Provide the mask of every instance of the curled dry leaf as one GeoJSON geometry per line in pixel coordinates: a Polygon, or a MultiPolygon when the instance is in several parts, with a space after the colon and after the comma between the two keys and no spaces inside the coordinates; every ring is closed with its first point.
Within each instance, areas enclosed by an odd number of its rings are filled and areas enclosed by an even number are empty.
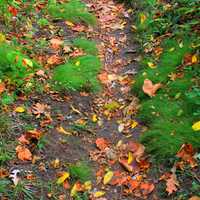
{"type": "Polygon", "coordinates": [[[109,142],[104,138],[97,138],[96,141],[96,145],[100,150],[104,150],[109,146],[109,142]]]}
{"type": "Polygon", "coordinates": [[[29,149],[23,146],[19,145],[16,147],[16,150],[17,156],[20,160],[24,161],[28,161],[32,160],[32,154],[29,149]]]}
{"type": "Polygon", "coordinates": [[[37,118],[39,118],[41,114],[48,115],[49,115],[49,111],[50,107],[46,104],[37,103],[33,105],[32,109],[32,113],[36,115],[37,118]]]}
{"type": "Polygon", "coordinates": [[[151,97],[152,97],[156,95],[156,91],[162,87],[162,84],[161,83],[153,84],[151,80],[147,79],[145,79],[144,82],[142,89],[143,89],[143,92],[151,97]]]}
{"type": "Polygon", "coordinates": [[[200,200],[200,197],[198,196],[192,196],[192,197],[188,199],[190,200],[200,200]]]}

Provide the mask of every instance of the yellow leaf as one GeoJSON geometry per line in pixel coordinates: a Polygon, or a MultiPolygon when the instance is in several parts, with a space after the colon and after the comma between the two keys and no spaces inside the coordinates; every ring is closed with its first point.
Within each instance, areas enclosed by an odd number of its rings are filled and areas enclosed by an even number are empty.
{"type": "Polygon", "coordinates": [[[75,26],[74,25],[72,22],[68,21],[64,22],[67,23],[65,24],[71,27],[75,26]]]}
{"type": "Polygon", "coordinates": [[[103,181],[104,186],[105,185],[109,183],[111,180],[114,174],[112,171],[108,171],[105,175],[103,181]]]}
{"type": "Polygon", "coordinates": [[[198,62],[197,56],[195,55],[193,55],[192,58],[192,63],[194,64],[198,62]]]}
{"type": "Polygon", "coordinates": [[[64,172],[61,177],[58,178],[57,183],[58,184],[62,184],[68,177],[69,179],[70,174],[68,172],[64,172]]]}
{"type": "Polygon", "coordinates": [[[128,159],[127,163],[130,164],[133,162],[133,156],[132,152],[128,152],[128,159]]]}
{"type": "Polygon", "coordinates": [[[15,110],[16,111],[14,112],[21,113],[25,112],[25,108],[20,106],[16,108],[15,110]]]}
{"type": "Polygon", "coordinates": [[[98,198],[106,194],[105,193],[104,191],[98,191],[96,192],[95,192],[93,196],[96,198],[98,198]]]}
{"type": "Polygon", "coordinates": [[[150,68],[154,69],[158,67],[154,64],[155,63],[149,62],[147,63],[147,64],[150,68]]]}
{"type": "Polygon", "coordinates": [[[92,117],[92,122],[97,122],[98,121],[97,116],[95,113],[92,117]]]}
{"type": "Polygon", "coordinates": [[[92,188],[92,182],[90,181],[86,181],[84,184],[84,189],[87,190],[91,190],[92,188]]]}
{"type": "Polygon", "coordinates": [[[76,183],[75,183],[72,188],[70,194],[71,197],[74,197],[77,193],[77,187],[76,183]]]}
{"type": "Polygon", "coordinates": [[[142,14],[140,16],[140,21],[142,25],[146,20],[147,19],[146,15],[142,14]]]}
{"type": "Polygon", "coordinates": [[[71,133],[67,131],[61,126],[57,127],[56,130],[60,133],[62,133],[66,135],[73,135],[71,133]]]}
{"type": "Polygon", "coordinates": [[[138,124],[138,122],[136,121],[132,121],[131,128],[135,128],[138,124]]]}
{"type": "Polygon", "coordinates": [[[23,61],[27,66],[32,67],[33,67],[33,64],[31,60],[29,59],[24,58],[23,61]]]}
{"type": "Polygon", "coordinates": [[[6,41],[6,38],[4,34],[0,33],[0,43],[2,43],[6,41]]]}
{"type": "Polygon", "coordinates": [[[195,123],[194,123],[192,127],[193,130],[196,131],[200,131],[200,121],[199,121],[195,123]]]}
{"type": "Polygon", "coordinates": [[[77,66],[80,66],[80,61],[78,61],[74,64],[77,66]]]}

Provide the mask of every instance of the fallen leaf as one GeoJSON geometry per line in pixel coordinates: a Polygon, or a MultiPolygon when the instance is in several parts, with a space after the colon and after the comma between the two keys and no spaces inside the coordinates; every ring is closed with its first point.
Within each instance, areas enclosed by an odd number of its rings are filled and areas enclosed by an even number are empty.
{"type": "Polygon", "coordinates": [[[63,43],[63,41],[57,38],[53,38],[50,40],[51,46],[52,48],[56,50],[60,48],[63,43]]]}
{"type": "Polygon", "coordinates": [[[18,176],[18,173],[20,173],[20,170],[16,169],[14,169],[9,176],[13,182],[15,186],[19,183],[20,179],[18,176]]]}
{"type": "Polygon", "coordinates": [[[162,84],[161,83],[153,84],[151,80],[147,79],[145,79],[144,82],[142,89],[143,89],[143,92],[151,97],[152,97],[156,95],[156,91],[162,87],[162,84]]]}
{"type": "Polygon", "coordinates": [[[143,195],[147,195],[151,193],[154,189],[155,188],[154,184],[150,183],[141,183],[140,188],[142,191],[143,195]]]}
{"type": "Polygon", "coordinates": [[[96,199],[97,198],[101,197],[105,195],[105,192],[103,191],[95,191],[97,192],[93,193],[93,195],[96,199]]]}
{"type": "Polygon", "coordinates": [[[65,130],[62,126],[59,126],[55,129],[60,133],[62,133],[66,135],[71,135],[73,134],[65,130]]]}
{"type": "Polygon", "coordinates": [[[61,177],[59,177],[56,183],[58,184],[62,184],[68,177],[69,179],[70,174],[67,172],[63,172],[61,177]]]}
{"type": "Polygon", "coordinates": [[[100,150],[104,150],[109,146],[109,142],[104,138],[97,138],[96,141],[96,145],[100,150]]]}
{"type": "Polygon", "coordinates": [[[198,121],[192,125],[192,129],[195,131],[200,131],[200,121],[198,121]]]}
{"type": "Polygon", "coordinates": [[[15,110],[15,112],[20,113],[21,113],[25,112],[25,108],[21,106],[18,106],[15,110]]]}
{"type": "Polygon", "coordinates": [[[2,81],[2,83],[0,83],[0,94],[1,94],[5,91],[6,87],[5,89],[5,85],[2,81]]]}
{"type": "Polygon", "coordinates": [[[142,13],[141,15],[140,13],[140,23],[143,24],[146,20],[147,19],[146,15],[142,13]]]}
{"type": "Polygon", "coordinates": [[[189,163],[192,168],[196,167],[198,165],[196,159],[194,158],[195,152],[191,144],[183,144],[181,148],[176,155],[177,157],[182,159],[184,161],[188,163],[189,163]]]}
{"type": "Polygon", "coordinates": [[[178,188],[176,187],[180,185],[179,184],[177,180],[176,176],[173,172],[173,174],[171,174],[170,178],[166,180],[166,187],[167,185],[166,190],[167,191],[169,195],[176,191],[177,191],[178,188]]]}
{"type": "Polygon", "coordinates": [[[141,144],[136,142],[130,141],[128,144],[127,148],[129,148],[127,149],[133,153],[133,157],[135,157],[136,161],[139,162],[140,162],[140,158],[144,155],[145,149],[144,145],[141,144]]]}
{"type": "Polygon", "coordinates": [[[192,197],[188,199],[190,200],[200,200],[200,197],[198,196],[192,196],[192,197]]]}
{"type": "Polygon", "coordinates": [[[111,180],[114,174],[112,171],[108,171],[105,175],[103,181],[104,186],[105,185],[109,183],[111,180]]]}
{"type": "Polygon", "coordinates": [[[128,152],[128,159],[127,163],[130,164],[131,164],[134,158],[133,159],[133,155],[132,152],[128,152]]]}
{"type": "Polygon", "coordinates": [[[127,160],[123,159],[119,159],[119,163],[127,170],[130,172],[133,172],[134,169],[132,165],[128,164],[127,160]]]}
{"type": "Polygon", "coordinates": [[[153,69],[157,68],[156,64],[152,63],[153,62],[149,62],[147,63],[148,67],[149,67],[153,69]]]}
{"type": "Polygon", "coordinates": [[[17,156],[20,160],[25,161],[27,160],[28,161],[32,160],[32,155],[29,149],[23,146],[19,145],[16,147],[16,150],[17,156]]]}
{"type": "Polygon", "coordinates": [[[49,115],[49,111],[50,107],[46,104],[37,103],[33,105],[32,108],[32,113],[36,115],[37,118],[39,118],[41,114],[43,114],[47,116],[49,115]]]}
{"type": "Polygon", "coordinates": [[[18,141],[22,144],[30,144],[30,142],[23,133],[18,139],[18,141]]]}
{"type": "Polygon", "coordinates": [[[140,181],[131,179],[128,181],[128,185],[129,189],[133,191],[134,190],[139,187],[140,183],[140,181]]]}

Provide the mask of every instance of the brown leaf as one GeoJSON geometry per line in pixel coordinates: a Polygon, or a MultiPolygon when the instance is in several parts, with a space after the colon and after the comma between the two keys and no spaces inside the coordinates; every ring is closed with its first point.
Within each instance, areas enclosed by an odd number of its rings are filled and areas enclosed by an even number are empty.
{"type": "Polygon", "coordinates": [[[60,47],[63,43],[63,41],[59,39],[55,38],[54,38],[50,40],[51,46],[52,48],[56,50],[60,48],[60,47]]]}
{"type": "Polygon", "coordinates": [[[23,146],[19,145],[16,147],[16,149],[17,157],[21,160],[23,161],[28,160],[26,161],[32,160],[32,154],[29,150],[29,149],[23,146]]]}
{"type": "Polygon", "coordinates": [[[100,150],[104,150],[109,146],[109,142],[104,138],[97,138],[96,141],[96,145],[100,150]]]}
{"type": "Polygon", "coordinates": [[[179,186],[179,184],[177,180],[176,176],[173,172],[169,178],[169,179],[166,180],[166,187],[167,185],[166,191],[167,191],[169,195],[176,191],[177,191],[177,186],[179,186]]]}
{"type": "Polygon", "coordinates": [[[51,56],[47,59],[47,63],[50,65],[60,64],[61,62],[61,57],[60,57],[57,55],[53,55],[51,56]]]}
{"type": "Polygon", "coordinates": [[[151,97],[152,97],[156,95],[156,91],[162,87],[162,84],[161,83],[153,84],[151,80],[147,79],[145,79],[144,82],[142,89],[143,89],[143,92],[151,97]]]}
{"type": "Polygon", "coordinates": [[[195,152],[191,144],[183,144],[181,148],[178,152],[176,156],[186,162],[189,163],[192,168],[197,166],[197,162],[194,157],[195,152]]]}
{"type": "Polygon", "coordinates": [[[135,157],[136,161],[139,162],[140,162],[140,158],[144,155],[145,149],[145,148],[142,144],[131,141],[128,143],[128,151],[131,151],[133,153],[133,157],[135,157]]]}
{"type": "Polygon", "coordinates": [[[200,197],[198,196],[192,196],[192,197],[188,199],[190,200],[200,200],[200,197]]]}
{"type": "Polygon", "coordinates": [[[37,103],[33,105],[32,110],[33,114],[37,115],[37,118],[39,118],[41,114],[49,115],[47,114],[49,114],[48,110],[49,112],[50,107],[46,104],[37,103]]]}

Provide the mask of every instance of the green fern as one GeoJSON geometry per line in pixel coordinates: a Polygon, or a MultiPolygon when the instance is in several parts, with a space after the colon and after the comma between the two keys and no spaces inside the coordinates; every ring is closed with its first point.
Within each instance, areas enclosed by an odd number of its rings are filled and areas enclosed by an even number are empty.
{"type": "Polygon", "coordinates": [[[96,21],[96,20],[95,16],[88,12],[87,8],[85,3],[84,3],[79,0],[72,0],[67,3],[58,4],[56,3],[49,3],[48,10],[51,15],[55,18],[68,20],[74,22],[78,22],[82,21],[86,23],[91,25],[95,25],[96,21]]]}

